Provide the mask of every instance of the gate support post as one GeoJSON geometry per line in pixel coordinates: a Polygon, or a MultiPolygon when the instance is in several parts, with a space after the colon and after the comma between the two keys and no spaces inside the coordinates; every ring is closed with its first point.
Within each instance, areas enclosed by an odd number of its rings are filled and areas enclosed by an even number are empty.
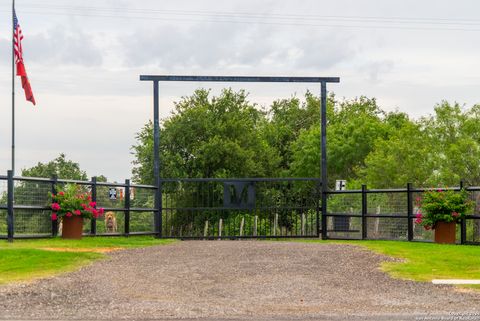
{"type": "Polygon", "coordinates": [[[325,240],[328,238],[327,233],[327,194],[328,188],[327,165],[327,145],[326,138],[327,116],[327,97],[326,82],[322,80],[321,85],[321,170],[322,192],[322,198],[321,202],[322,212],[322,239],[325,240]]]}
{"type": "Polygon", "coordinates": [[[158,79],[153,81],[154,91],[153,97],[154,99],[154,152],[154,162],[153,166],[154,174],[154,183],[157,188],[155,195],[155,208],[154,223],[156,236],[161,239],[162,235],[162,188],[160,178],[160,170],[159,147],[160,138],[159,121],[159,83],[158,79]]]}

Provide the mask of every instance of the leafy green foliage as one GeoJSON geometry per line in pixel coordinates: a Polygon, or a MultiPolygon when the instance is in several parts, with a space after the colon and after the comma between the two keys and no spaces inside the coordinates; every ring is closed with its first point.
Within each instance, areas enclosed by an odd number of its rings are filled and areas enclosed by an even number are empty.
{"type": "Polygon", "coordinates": [[[87,180],[87,176],[86,172],[80,169],[80,165],[77,163],[66,159],[66,155],[62,153],[58,157],[51,161],[45,164],[40,162],[35,166],[27,169],[22,169],[22,176],[31,177],[35,177],[50,178],[55,176],[59,178],[65,179],[82,180],[87,180]]]}
{"type": "MultiPolygon", "coordinates": [[[[275,101],[267,112],[248,102],[245,91],[234,92],[230,89],[223,91],[219,97],[211,97],[208,90],[197,90],[191,97],[184,97],[175,106],[175,110],[171,116],[163,121],[161,132],[161,163],[162,177],[252,177],[261,176],[320,177],[320,104],[318,98],[307,91],[303,101],[296,97],[275,101]]],[[[327,152],[329,185],[332,189],[335,179],[347,179],[350,187],[359,187],[363,182],[370,187],[381,188],[404,187],[408,181],[419,187],[428,187],[434,185],[457,185],[461,179],[470,185],[480,185],[480,168],[477,163],[480,158],[480,104],[466,110],[457,103],[451,104],[445,101],[435,106],[435,114],[415,121],[400,111],[384,112],[374,98],[362,97],[350,100],[336,100],[332,94],[327,100],[327,152]]],[[[133,173],[136,181],[146,183],[153,182],[152,159],[153,142],[152,124],[148,123],[137,135],[137,143],[132,149],[136,157],[133,173]]]]}
{"type": "MultiPolygon", "coordinates": [[[[161,131],[161,144],[160,148],[162,168],[161,175],[167,177],[253,177],[271,176],[278,165],[279,157],[275,149],[270,146],[262,135],[259,129],[265,124],[265,114],[247,101],[247,95],[242,91],[236,93],[231,90],[224,90],[219,97],[210,97],[209,91],[203,90],[197,90],[192,96],[183,98],[175,106],[175,110],[170,118],[164,121],[161,131]]],[[[132,147],[136,157],[133,174],[136,181],[144,183],[153,183],[152,157],[153,145],[152,124],[148,123],[137,136],[138,144],[132,147]]]]}

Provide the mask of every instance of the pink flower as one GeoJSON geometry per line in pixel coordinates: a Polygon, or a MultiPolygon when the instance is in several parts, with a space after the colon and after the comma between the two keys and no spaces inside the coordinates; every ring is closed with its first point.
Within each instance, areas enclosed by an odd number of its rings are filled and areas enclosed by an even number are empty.
{"type": "Polygon", "coordinates": [[[72,213],[71,212],[67,212],[66,215],[67,217],[71,217],[72,215],[72,213]]]}
{"type": "Polygon", "coordinates": [[[57,203],[52,203],[51,207],[53,211],[59,211],[60,209],[60,205],[57,203]]]}
{"type": "Polygon", "coordinates": [[[102,215],[104,214],[104,208],[100,208],[99,210],[99,214],[102,215]]]}
{"type": "Polygon", "coordinates": [[[456,212],[452,212],[452,216],[454,217],[458,217],[460,214],[456,212]]]}
{"type": "Polygon", "coordinates": [[[58,195],[63,196],[66,194],[62,191],[61,190],[58,194],[58,195]]]}
{"type": "Polygon", "coordinates": [[[74,214],[77,215],[81,215],[81,211],[77,209],[77,210],[74,211],[74,214]]]}
{"type": "Polygon", "coordinates": [[[420,213],[417,213],[416,216],[416,218],[421,218],[424,216],[420,213]]]}
{"type": "Polygon", "coordinates": [[[81,206],[85,211],[87,209],[87,205],[85,204],[81,204],[81,206]]]}
{"type": "Polygon", "coordinates": [[[57,220],[57,214],[56,213],[52,213],[51,216],[51,220],[53,221],[57,220]]]}
{"type": "Polygon", "coordinates": [[[439,188],[438,190],[437,188],[437,192],[443,192],[443,189],[439,188]]]}
{"type": "Polygon", "coordinates": [[[96,206],[96,202],[93,202],[93,201],[89,203],[90,208],[91,207],[95,207],[96,206]]]}

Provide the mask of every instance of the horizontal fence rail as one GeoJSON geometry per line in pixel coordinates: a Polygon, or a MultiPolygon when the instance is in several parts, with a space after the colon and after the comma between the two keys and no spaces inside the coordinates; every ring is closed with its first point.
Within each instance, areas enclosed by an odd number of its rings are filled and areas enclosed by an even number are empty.
{"type": "MultiPolygon", "coordinates": [[[[198,239],[291,238],[323,237],[333,239],[379,239],[417,241],[433,241],[433,232],[415,224],[415,216],[419,209],[415,207],[415,201],[432,188],[415,188],[409,183],[405,188],[385,189],[368,189],[365,185],[359,190],[322,191],[320,178],[176,178],[160,179],[158,186],[133,184],[128,179],[121,183],[100,182],[94,177],[88,181],[69,180],[53,178],[13,177],[10,172],[5,176],[0,174],[0,239],[56,237],[61,232],[62,226],[61,222],[51,220],[51,194],[61,190],[65,184],[77,184],[85,191],[90,192],[97,206],[105,209],[105,215],[95,220],[84,220],[84,236],[107,236],[153,235],[164,238],[198,239]],[[326,211],[322,212],[322,192],[326,200],[326,211]]],[[[480,244],[480,187],[465,187],[476,205],[468,217],[457,225],[457,241],[463,244],[480,244]]],[[[450,187],[443,190],[460,191],[464,184],[457,187],[450,187]]]]}

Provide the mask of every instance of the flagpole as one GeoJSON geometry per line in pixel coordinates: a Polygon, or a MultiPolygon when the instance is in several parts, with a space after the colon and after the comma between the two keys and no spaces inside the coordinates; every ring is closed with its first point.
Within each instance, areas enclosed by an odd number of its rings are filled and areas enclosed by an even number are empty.
{"type": "Polygon", "coordinates": [[[15,0],[12,0],[12,148],[11,152],[12,162],[11,166],[13,175],[15,175],[15,64],[14,43],[14,35],[15,29],[14,22],[14,18],[15,0]]]}

